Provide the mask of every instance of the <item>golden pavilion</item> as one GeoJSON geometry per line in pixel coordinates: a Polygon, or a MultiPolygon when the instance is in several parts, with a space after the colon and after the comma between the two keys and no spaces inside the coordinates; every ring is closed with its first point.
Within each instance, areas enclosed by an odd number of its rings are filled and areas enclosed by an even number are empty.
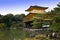
{"type": "MultiPolygon", "coordinates": [[[[24,17],[24,23],[26,28],[31,28],[32,27],[31,23],[33,22],[32,19],[32,17],[33,19],[35,15],[38,14],[45,15],[46,16],[43,20],[43,21],[48,22],[50,23],[46,25],[43,25],[43,27],[46,26],[44,27],[48,26],[47,27],[51,24],[51,17],[52,15],[47,13],[45,10],[49,8],[47,7],[43,7],[35,5],[33,6],[31,6],[26,10],[25,11],[30,13],[24,17]]],[[[41,25],[42,25],[42,24],[41,23],[41,25]]]]}

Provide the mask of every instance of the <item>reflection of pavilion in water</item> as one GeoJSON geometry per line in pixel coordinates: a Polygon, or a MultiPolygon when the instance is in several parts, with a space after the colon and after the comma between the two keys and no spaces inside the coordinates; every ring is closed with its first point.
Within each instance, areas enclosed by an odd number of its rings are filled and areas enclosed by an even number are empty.
{"type": "Polygon", "coordinates": [[[33,17],[37,14],[48,16],[42,20],[43,23],[43,21],[47,23],[48,24],[41,24],[43,28],[44,27],[49,27],[51,23],[51,17],[50,19],[51,14],[48,14],[44,11],[49,7],[42,7],[38,6],[34,5],[36,6],[31,6],[26,10],[24,10],[29,12],[29,14],[28,15],[24,17],[24,21],[26,29],[27,28],[31,28],[32,27],[32,23],[31,25],[32,21],[33,23],[32,18],[35,18],[33,17]]]}

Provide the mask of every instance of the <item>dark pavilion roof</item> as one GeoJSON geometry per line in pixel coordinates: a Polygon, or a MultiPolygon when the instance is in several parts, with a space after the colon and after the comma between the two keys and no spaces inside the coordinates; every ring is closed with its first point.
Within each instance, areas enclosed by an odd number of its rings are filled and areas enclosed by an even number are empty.
{"type": "Polygon", "coordinates": [[[49,7],[43,7],[35,5],[34,6],[30,6],[27,10],[24,11],[29,11],[33,9],[47,9],[49,7]]]}

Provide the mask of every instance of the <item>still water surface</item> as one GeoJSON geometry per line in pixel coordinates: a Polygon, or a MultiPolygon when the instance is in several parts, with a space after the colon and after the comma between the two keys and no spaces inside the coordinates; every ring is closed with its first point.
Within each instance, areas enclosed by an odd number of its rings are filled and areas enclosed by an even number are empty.
{"type": "Polygon", "coordinates": [[[0,40],[23,40],[25,36],[25,31],[24,31],[21,29],[9,29],[11,30],[6,30],[0,31],[0,40]]]}

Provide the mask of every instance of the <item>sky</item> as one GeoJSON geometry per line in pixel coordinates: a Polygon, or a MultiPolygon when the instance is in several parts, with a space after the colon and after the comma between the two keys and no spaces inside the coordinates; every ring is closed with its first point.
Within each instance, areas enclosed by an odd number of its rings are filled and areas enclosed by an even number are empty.
{"type": "Polygon", "coordinates": [[[49,11],[55,7],[56,7],[56,6],[60,1],[60,0],[0,0],[0,14],[5,15],[11,13],[15,15],[18,14],[20,14],[25,13],[23,14],[27,14],[29,13],[24,11],[27,9],[32,5],[32,6],[35,5],[41,6],[44,7],[50,7],[45,11],[49,11]]]}

